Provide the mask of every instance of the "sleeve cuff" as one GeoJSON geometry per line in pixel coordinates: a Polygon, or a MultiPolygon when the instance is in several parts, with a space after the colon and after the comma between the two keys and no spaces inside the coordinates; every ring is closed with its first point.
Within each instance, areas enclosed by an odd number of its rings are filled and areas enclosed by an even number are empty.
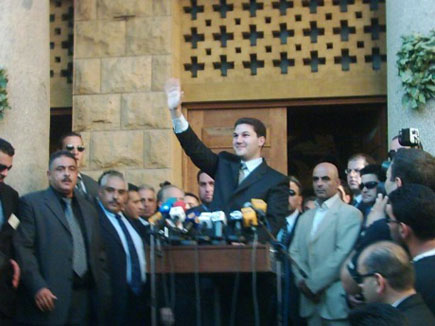
{"type": "Polygon", "coordinates": [[[181,133],[187,130],[189,126],[188,122],[185,118],[184,115],[181,115],[180,117],[172,119],[172,120],[174,131],[177,134],[181,133]]]}

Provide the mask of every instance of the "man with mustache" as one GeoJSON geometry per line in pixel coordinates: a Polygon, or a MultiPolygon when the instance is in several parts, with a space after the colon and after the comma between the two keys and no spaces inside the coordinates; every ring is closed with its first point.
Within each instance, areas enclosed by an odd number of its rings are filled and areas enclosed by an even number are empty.
{"type": "Polygon", "coordinates": [[[106,257],[99,231],[98,216],[93,206],[81,196],[77,195],[74,190],[77,179],[77,164],[73,154],[67,151],[58,151],[51,155],[47,174],[50,187],[45,190],[31,193],[21,198],[19,206],[19,216],[21,221],[14,242],[18,262],[22,268],[22,283],[18,291],[17,324],[34,325],[104,325],[110,298],[109,276],[106,271],[107,266],[106,257]]]}

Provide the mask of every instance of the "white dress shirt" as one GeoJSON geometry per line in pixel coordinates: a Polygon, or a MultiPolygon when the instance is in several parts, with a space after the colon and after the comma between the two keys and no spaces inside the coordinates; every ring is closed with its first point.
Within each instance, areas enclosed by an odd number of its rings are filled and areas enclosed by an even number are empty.
{"type": "Polygon", "coordinates": [[[313,223],[311,231],[311,237],[313,237],[316,233],[319,226],[323,220],[330,207],[338,200],[340,200],[339,194],[337,193],[322,203],[320,204],[317,200],[315,204],[316,206],[316,211],[314,216],[313,223]]]}

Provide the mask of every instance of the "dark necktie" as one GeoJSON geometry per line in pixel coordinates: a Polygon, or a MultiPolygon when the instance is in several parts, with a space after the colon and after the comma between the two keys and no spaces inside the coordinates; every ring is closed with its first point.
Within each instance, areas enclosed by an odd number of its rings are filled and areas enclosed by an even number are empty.
{"type": "Polygon", "coordinates": [[[83,183],[82,179],[80,175],[78,175],[77,179],[76,188],[80,194],[85,196],[86,194],[86,193],[83,183]]]}
{"type": "Polygon", "coordinates": [[[289,247],[290,241],[290,232],[288,230],[288,225],[286,222],[286,224],[282,229],[283,232],[282,233],[281,243],[287,248],[289,247]]]}
{"type": "Polygon", "coordinates": [[[130,286],[133,292],[138,295],[141,292],[142,284],[140,265],[138,255],[132,238],[127,228],[120,215],[116,214],[115,216],[125,236],[130,256],[131,270],[131,277],[130,286]]]}
{"type": "Polygon", "coordinates": [[[241,163],[239,171],[239,175],[238,184],[240,185],[247,175],[248,171],[246,164],[247,163],[241,163]]]}
{"type": "Polygon", "coordinates": [[[87,270],[87,263],[86,250],[83,235],[78,221],[73,212],[70,198],[62,198],[65,204],[65,216],[67,221],[69,225],[72,236],[73,242],[73,269],[76,274],[81,277],[84,275],[87,270]]]}

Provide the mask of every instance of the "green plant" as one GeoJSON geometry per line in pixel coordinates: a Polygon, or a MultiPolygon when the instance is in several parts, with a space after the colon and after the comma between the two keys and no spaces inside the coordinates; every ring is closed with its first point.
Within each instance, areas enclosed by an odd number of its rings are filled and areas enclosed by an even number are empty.
{"type": "Polygon", "coordinates": [[[402,98],[402,105],[413,109],[417,109],[424,104],[430,99],[435,97],[435,30],[433,30],[426,36],[415,34],[407,36],[402,36],[403,43],[401,48],[397,54],[398,58],[397,62],[399,73],[405,93],[402,98]]]}
{"type": "Polygon", "coordinates": [[[6,72],[4,69],[0,68],[0,119],[4,118],[3,117],[4,111],[6,109],[10,109],[9,102],[8,104],[7,89],[6,90],[8,81],[7,77],[6,72]]]}

